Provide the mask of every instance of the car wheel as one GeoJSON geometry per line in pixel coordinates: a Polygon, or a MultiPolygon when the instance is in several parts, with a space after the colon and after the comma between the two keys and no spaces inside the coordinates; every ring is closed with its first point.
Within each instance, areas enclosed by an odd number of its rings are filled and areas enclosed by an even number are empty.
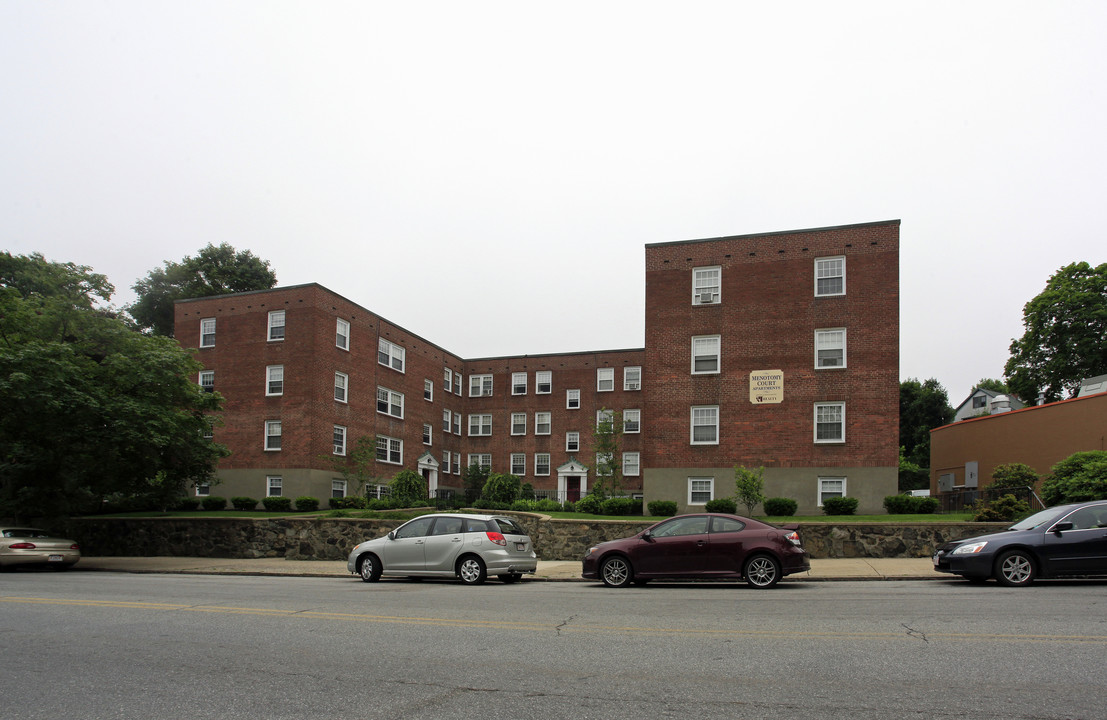
{"type": "Polygon", "coordinates": [[[619,588],[627,586],[633,580],[633,570],[628,560],[621,556],[613,556],[604,560],[600,569],[600,576],[604,585],[614,588],[619,588]]]}
{"type": "Polygon", "coordinates": [[[507,584],[514,583],[518,581],[522,577],[521,573],[505,573],[499,576],[500,581],[507,584]]]}
{"type": "Polygon", "coordinates": [[[1010,587],[1026,586],[1032,583],[1036,575],[1036,570],[1034,558],[1024,550],[1012,550],[1001,554],[996,560],[995,571],[995,578],[1000,584],[1010,587]]]}
{"type": "Polygon", "coordinates": [[[462,558],[457,567],[457,575],[464,584],[473,585],[482,584],[486,578],[486,568],[482,560],[478,557],[470,555],[462,558]]]}
{"type": "Polygon", "coordinates": [[[781,576],[781,568],[779,563],[772,557],[765,555],[757,555],[747,560],[743,572],[746,582],[752,587],[760,589],[770,588],[777,584],[781,576]]]}
{"type": "Polygon", "coordinates": [[[371,554],[366,554],[361,556],[358,567],[359,574],[364,582],[375,582],[379,580],[382,572],[382,568],[377,558],[371,554]]]}

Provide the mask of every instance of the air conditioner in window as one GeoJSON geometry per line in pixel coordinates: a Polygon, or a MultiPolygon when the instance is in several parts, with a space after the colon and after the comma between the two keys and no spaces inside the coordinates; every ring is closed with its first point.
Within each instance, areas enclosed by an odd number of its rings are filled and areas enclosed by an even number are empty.
{"type": "Polygon", "coordinates": [[[640,384],[636,382],[627,382],[625,389],[629,391],[635,391],[640,389],[640,384]]]}
{"type": "Polygon", "coordinates": [[[702,292],[699,297],[700,304],[711,304],[713,301],[713,293],[708,291],[709,292],[702,292]]]}

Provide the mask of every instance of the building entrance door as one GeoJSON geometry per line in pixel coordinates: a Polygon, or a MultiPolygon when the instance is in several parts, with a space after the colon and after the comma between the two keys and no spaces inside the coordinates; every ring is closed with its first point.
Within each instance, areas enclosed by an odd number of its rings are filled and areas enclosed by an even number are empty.
{"type": "Polygon", "coordinates": [[[581,499],[581,478],[578,476],[570,476],[566,478],[566,501],[575,503],[581,499]]]}

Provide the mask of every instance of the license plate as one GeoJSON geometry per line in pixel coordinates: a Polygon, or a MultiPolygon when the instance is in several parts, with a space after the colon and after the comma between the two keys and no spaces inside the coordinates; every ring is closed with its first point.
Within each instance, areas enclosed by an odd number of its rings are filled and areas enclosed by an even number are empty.
{"type": "Polygon", "coordinates": [[[59,562],[63,561],[63,555],[53,554],[48,557],[48,562],[59,562]]]}
{"type": "Polygon", "coordinates": [[[515,543],[517,551],[525,551],[526,547],[526,544],[521,542],[517,542],[515,543]]]}

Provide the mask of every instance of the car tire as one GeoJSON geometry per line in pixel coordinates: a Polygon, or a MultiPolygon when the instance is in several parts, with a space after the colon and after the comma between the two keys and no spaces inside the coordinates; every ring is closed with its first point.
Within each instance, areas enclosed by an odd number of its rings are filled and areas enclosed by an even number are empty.
{"type": "Polygon", "coordinates": [[[521,579],[522,575],[521,573],[505,573],[499,576],[500,581],[506,584],[514,583],[521,579]]]}
{"type": "Polygon", "coordinates": [[[607,587],[618,588],[625,587],[633,581],[633,569],[628,559],[622,556],[616,555],[605,559],[601,565],[599,574],[602,581],[607,587]]]}
{"type": "Polygon", "coordinates": [[[996,560],[994,574],[996,580],[1002,585],[1009,587],[1020,587],[1030,585],[1036,577],[1037,572],[1035,559],[1027,551],[1016,549],[1001,553],[996,560]]]}
{"type": "Polygon", "coordinates": [[[361,578],[365,582],[377,582],[381,576],[383,569],[378,558],[370,552],[360,557],[358,563],[358,572],[361,578]]]}
{"type": "Polygon", "coordinates": [[[483,561],[478,557],[474,555],[469,555],[462,558],[458,563],[456,573],[462,583],[469,585],[478,585],[484,583],[487,576],[486,567],[483,561]]]}
{"type": "Polygon", "coordinates": [[[779,562],[773,557],[766,555],[757,555],[747,559],[743,569],[743,576],[749,586],[758,589],[766,589],[775,586],[781,577],[781,567],[779,562]]]}

